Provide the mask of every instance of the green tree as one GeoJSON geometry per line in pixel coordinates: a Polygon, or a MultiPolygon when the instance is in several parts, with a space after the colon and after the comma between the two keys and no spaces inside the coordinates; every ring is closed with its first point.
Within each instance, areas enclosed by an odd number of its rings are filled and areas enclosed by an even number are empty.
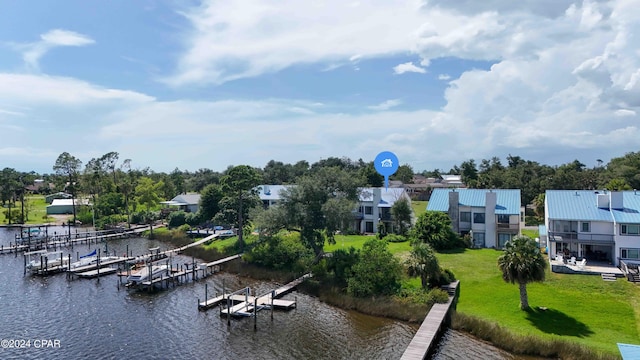
{"type": "Polygon", "coordinates": [[[402,267],[398,259],[391,254],[387,247],[387,242],[374,237],[365,242],[360,253],[359,261],[352,268],[352,276],[348,278],[347,292],[353,296],[364,297],[378,295],[394,295],[400,288],[400,282],[402,275],[402,267]]]}
{"type": "Polygon", "coordinates": [[[540,282],[544,281],[546,263],[540,251],[536,242],[530,238],[525,236],[517,236],[506,243],[504,252],[498,259],[498,266],[502,273],[502,277],[504,281],[519,285],[520,297],[520,307],[523,311],[529,308],[528,296],[526,286],[529,282],[540,282]]]}
{"type": "Polygon", "coordinates": [[[454,233],[451,227],[451,221],[449,217],[446,213],[435,211],[427,211],[419,216],[413,229],[414,242],[427,243],[436,250],[440,250],[452,248],[460,245],[457,234],[454,233]]]}
{"type": "Polygon", "coordinates": [[[147,177],[143,177],[139,179],[138,184],[135,189],[137,202],[145,206],[147,214],[147,220],[150,226],[150,237],[153,238],[153,228],[151,222],[152,215],[151,214],[151,209],[159,204],[161,200],[159,193],[160,194],[164,185],[162,181],[154,182],[151,178],[147,177]]]}
{"type": "Polygon", "coordinates": [[[350,226],[353,219],[352,211],[356,208],[359,192],[359,188],[363,182],[361,178],[354,176],[353,172],[336,167],[319,167],[309,174],[298,179],[297,185],[289,188],[281,193],[282,199],[279,205],[269,209],[263,218],[270,219],[270,222],[262,221],[258,226],[275,234],[279,229],[286,229],[300,232],[302,242],[308,247],[312,249],[317,256],[321,255],[325,241],[335,243],[334,235],[337,230],[345,230],[350,226]]]}
{"type": "Polygon", "coordinates": [[[441,272],[438,260],[433,249],[427,243],[416,243],[413,247],[409,258],[406,263],[407,272],[410,277],[419,276],[421,279],[421,284],[423,289],[427,289],[430,282],[434,282],[438,280],[441,272]]]}
{"type": "Polygon", "coordinates": [[[68,182],[67,189],[72,196],[73,219],[74,225],[76,221],[76,206],[75,201],[77,193],[77,189],[79,178],[79,173],[83,162],[66,152],[62,152],[57,159],[53,167],[53,169],[57,175],[66,178],[67,182],[68,182]]]}
{"type": "Polygon", "coordinates": [[[631,186],[627,183],[625,179],[621,178],[616,178],[611,180],[605,185],[605,189],[612,191],[632,190],[631,186]]]}
{"type": "Polygon", "coordinates": [[[544,217],[545,199],[545,195],[546,194],[542,193],[535,197],[533,201],[535,215],[540,217],[544,217]]]}
{"type": "Polygon", "coordinates": [[[0,174],[0,198],[3,205],[7,203],[8,209],[7,214],[7,218],[8,224],[12,224],[12,214],[11,207],[15,206],[15,202],[20,192],[20,186],[19,173],[15,169],[11,168],[4,168],[0,174]]]}
{"type": "Polygon", "coordinates": [[[404,165],[399,166],[396,172],[392,177],[395,180],[399,180],[406,184],[412,183],[413,181],[414,172],[412,167],[411,166],[407,164],[402,164],[404,165]]]}
{"type": "Polygon", "coordinates": [[[376,171],[372,160],[371,162],[364,164],[358,171],[359,176],[365,179],[366,186],[376,187],[380,187],[384,186],[384,177],[376,171]]]}
{"type": "Polygon", "coordinates": [[[241,252],[244,248],[244,239],[243,237],[245,216],[248,214],[248,207],[243,207],[248,199],[253,199],[254,202],[257,197],[257,191],[256,187],[261,183],[261,175],[253,168],[247,165],[240,165],[231,168],[227,171],[226,175],[221,178],[221,188],[227,198],[231,199],[226,204],[233,204],[237,213],[238,241],[238,246],[241,252]]]}
{"type": "Polygon", "coordinates": [[[391,213],[395,228],[400,235],[406,236],[408,231],[411,226],[411,220],[413,211],[409,202],[408,198],[402,197],[396,201],[391,208],[391,213]]]}
{"type": "Polygon", "coordinates": [[[201,197],[199,207],[200,216],[203,221],[209,221],[221,210],[220,203],[224,196],[221,186],[218,184],[209,184],[203,189],[201,193],[201,197]]]}

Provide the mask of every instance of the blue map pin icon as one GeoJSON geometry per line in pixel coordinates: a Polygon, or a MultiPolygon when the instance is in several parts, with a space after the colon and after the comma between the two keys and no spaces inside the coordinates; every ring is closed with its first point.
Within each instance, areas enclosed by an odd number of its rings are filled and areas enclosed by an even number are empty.
{"type": "Polygon", "coordinates": [[[389,176],[393,175],[398,169],[399,165],[398,159],[396,155],[391,152],[387,151],[383,151],[377,155],[374,161],[374,166],[377,172],[385,178],[385,189],[388,190],[389,176]]]}

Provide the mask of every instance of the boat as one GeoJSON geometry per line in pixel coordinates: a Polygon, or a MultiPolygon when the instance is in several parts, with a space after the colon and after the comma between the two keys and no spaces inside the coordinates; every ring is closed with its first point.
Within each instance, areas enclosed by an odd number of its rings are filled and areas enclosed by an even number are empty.
{"type": "Polygon", "coordinates": [[[141,263],[137,263],[132,266],[130,274],[127,278],[128,283],[136,285],[141,283],[147,281],[157,278],[169,272],[169,266],[164,264],[141,263]]]}
{"type": "Polygon", "coordinates": [[[46,235],[38,228],[26,228],[22,230],[22,231],[19,237],[16,234],[16,243],[22,244],[26,244],[30,242],[33,243],[45,242],[47,239],[46,235]]]}
{"type": "Polygon", "coordinates": [[[92,252],[82,256],[81,255],[79,260],[70,264],[70,268],[73,269],[86,266],[95,265],[98,263],[98,258],[100,261],[100,263],[104,263],[108,261],[121,259],[118,257],[112,256],[108,256],[98,257],[97,250],[92,251],[92,252]]]}
{"type": "Polygon", "coordinates": [[[62,251],[49,252],[46,250],[41,250],[37,251],[29,252],[23,254],[27,257],[26,262],[26,267],[29,272],[34,273],[44,273],[52,271],[60,271],[65,269],[69,263],[68,257],[65,257],[62,251]]]}

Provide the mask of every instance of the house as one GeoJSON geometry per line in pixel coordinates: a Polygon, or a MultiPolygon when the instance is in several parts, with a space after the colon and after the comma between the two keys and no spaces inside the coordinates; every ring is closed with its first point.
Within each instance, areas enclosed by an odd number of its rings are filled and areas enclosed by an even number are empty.
{"type": "Polygon", "coordinates": [[[502,248],[512,237],[520,233],[524,219],[524,209],[521,205],[520,189],[435,189],[432,194],[427,207],[427,211],[436,211],[447,212],[451,219],[453,231],[461,235],[470,234],[473,239],[474,247],[502,248]]]}
{"type": "Polygon", "coordinates": [[[545,198],[545,225],[547,230],[550,256],[552,259],[557,255],[568,255],[589,260],[611,263],[618,266],[620,260],[635,262],[640,262],[640,192],[632,191],[619,191],[569,190],[547,190],[545,198]]]}
{"type": "Polygon", "coordinates": [[[403,185],[413,200],[429,200],[431,194],[434,189],[441,188],[462,188],[466,187],[462,181],[461,175],[442,175],[444,178],[436,178],[430,177],[428,178],[421,175],[414,175],[412,183],[403,185]]]}
{"type": "MultiPolygon", "coordinates": [[[[405,198],[409,201],[411,201],[403,188],[360,188],[359,202],[354,212],[354,222],[351,229],[361,233],[377,233],[379,222],[384,222],[386,226],[387,231],[391,232],[393,228],[390,209],[399,198],[405,198]]],[[[260,185],[258,188],[258,194],[265,208],[278,204],[282,199],[281,192],[295,185],[260,185]]]]}
{"type": "Polygon", "coordinates": [[[167,209],[172,208],[177,208],[177,210],[194,213],[198,212],[201,195],[197,193],[189,193],[185,194],[181,194],[168,201],[159,202],[167,209]]]}
{"type": "Polygon", "coordinates": [[[380,223],[384,223],[387,232],[393,232],[393,221],[391,215],[391,208],[397,200],[404,198],[410,202],[411,200],[403,188],[388,188],[388,189],[376,187],[377,188],[370,187],[360,189],[359,202],[357,209],[354,213],[355,219],[353,229],[361,233],[376,233],[380,223]]]}
{"type": "Polygon", "coordinates": [[[79,206],[89,206],[90,204],[88,199],[53,199],[51,205],[46,206],[46,215],[73,214],[73,209],[74,203],[76,208],[76,213],[79,212],[79,206]]]}
{"type": "Polygon", "coordinates": [[[265,209],[269,208],[270,206],[275,205],[281,200],[281,192],[294,185],[261,185],[257,187],[258,195],[265,209]]]}
{"type": "Polygon", "coordinates": [[[53,200],[58,199],[71,199],[72,197],[72,195],[64,192],[59,192],[45,196],[45,202],[49,204],[52,204],[53,200]]]}

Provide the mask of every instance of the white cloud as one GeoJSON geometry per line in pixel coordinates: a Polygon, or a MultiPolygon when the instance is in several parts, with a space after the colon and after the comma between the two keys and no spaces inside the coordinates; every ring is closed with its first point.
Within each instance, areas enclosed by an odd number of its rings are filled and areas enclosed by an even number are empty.
{"type": "Polygon", "coordinates": [[[444,81],[452,79],[451,78],[451,76],[447,74],[439,74],[438,77],[439,80],[444,80],[444,81]]]}
{"type": "Polygon", "coordinates": [[[368,109],[379,111],[384,111],[388,110],[393,107],[395,107],[403,103],[400,99],[391,99],[383,102],[377,105],[367,107],[370,108],[368,109]]]}
{"type": "Polygon", "coordinates": [[[619,109],[614,112],[614,114],[617,116],[621,117],[630,116],[634,116],[638,114],[635,111],[626,109],[619,109]]]}
{"type": "Polygon", "coordinates": [[[53,48],[63,46],[87,46],[96,42],[88,36],[71,31],[60,29],[54,29],[40,36],[41,40],[37,42],[26,44],[21,44],[15,45],[15,48],[22,52],[23,58],[28,68],[38,70],[40,58],[53,48]]]}
{"type": "Polygon", "coordinates": [[[349,61],[356,54],[361,57],[382,56],[410,51],[414,47],[418,30],[427,17],[420,9],[422,5],[420,0],[362,1],[356,5],[337,0],[314,2],[292,0],[278,1],[251,0],[247,1],[225,1],[205,0],[197,6],[181,12],[192,25],[192,29],[184,35],[185,53],[180,56],[176,72],[164,80],[173,85],[183,85],[195,83],[211,83],[216,84],[278,71],[295,64],[316,63],[338,63],[349,61]]]}
{"type": "Polygon", "coordinates": [[[408,72],[422,73],[426,73],[425,69],[415,65],[411,62],[407,62],[407,63],[400,64],[394,67],[393,69],[395,74],[402,74],[408,72]]]}

